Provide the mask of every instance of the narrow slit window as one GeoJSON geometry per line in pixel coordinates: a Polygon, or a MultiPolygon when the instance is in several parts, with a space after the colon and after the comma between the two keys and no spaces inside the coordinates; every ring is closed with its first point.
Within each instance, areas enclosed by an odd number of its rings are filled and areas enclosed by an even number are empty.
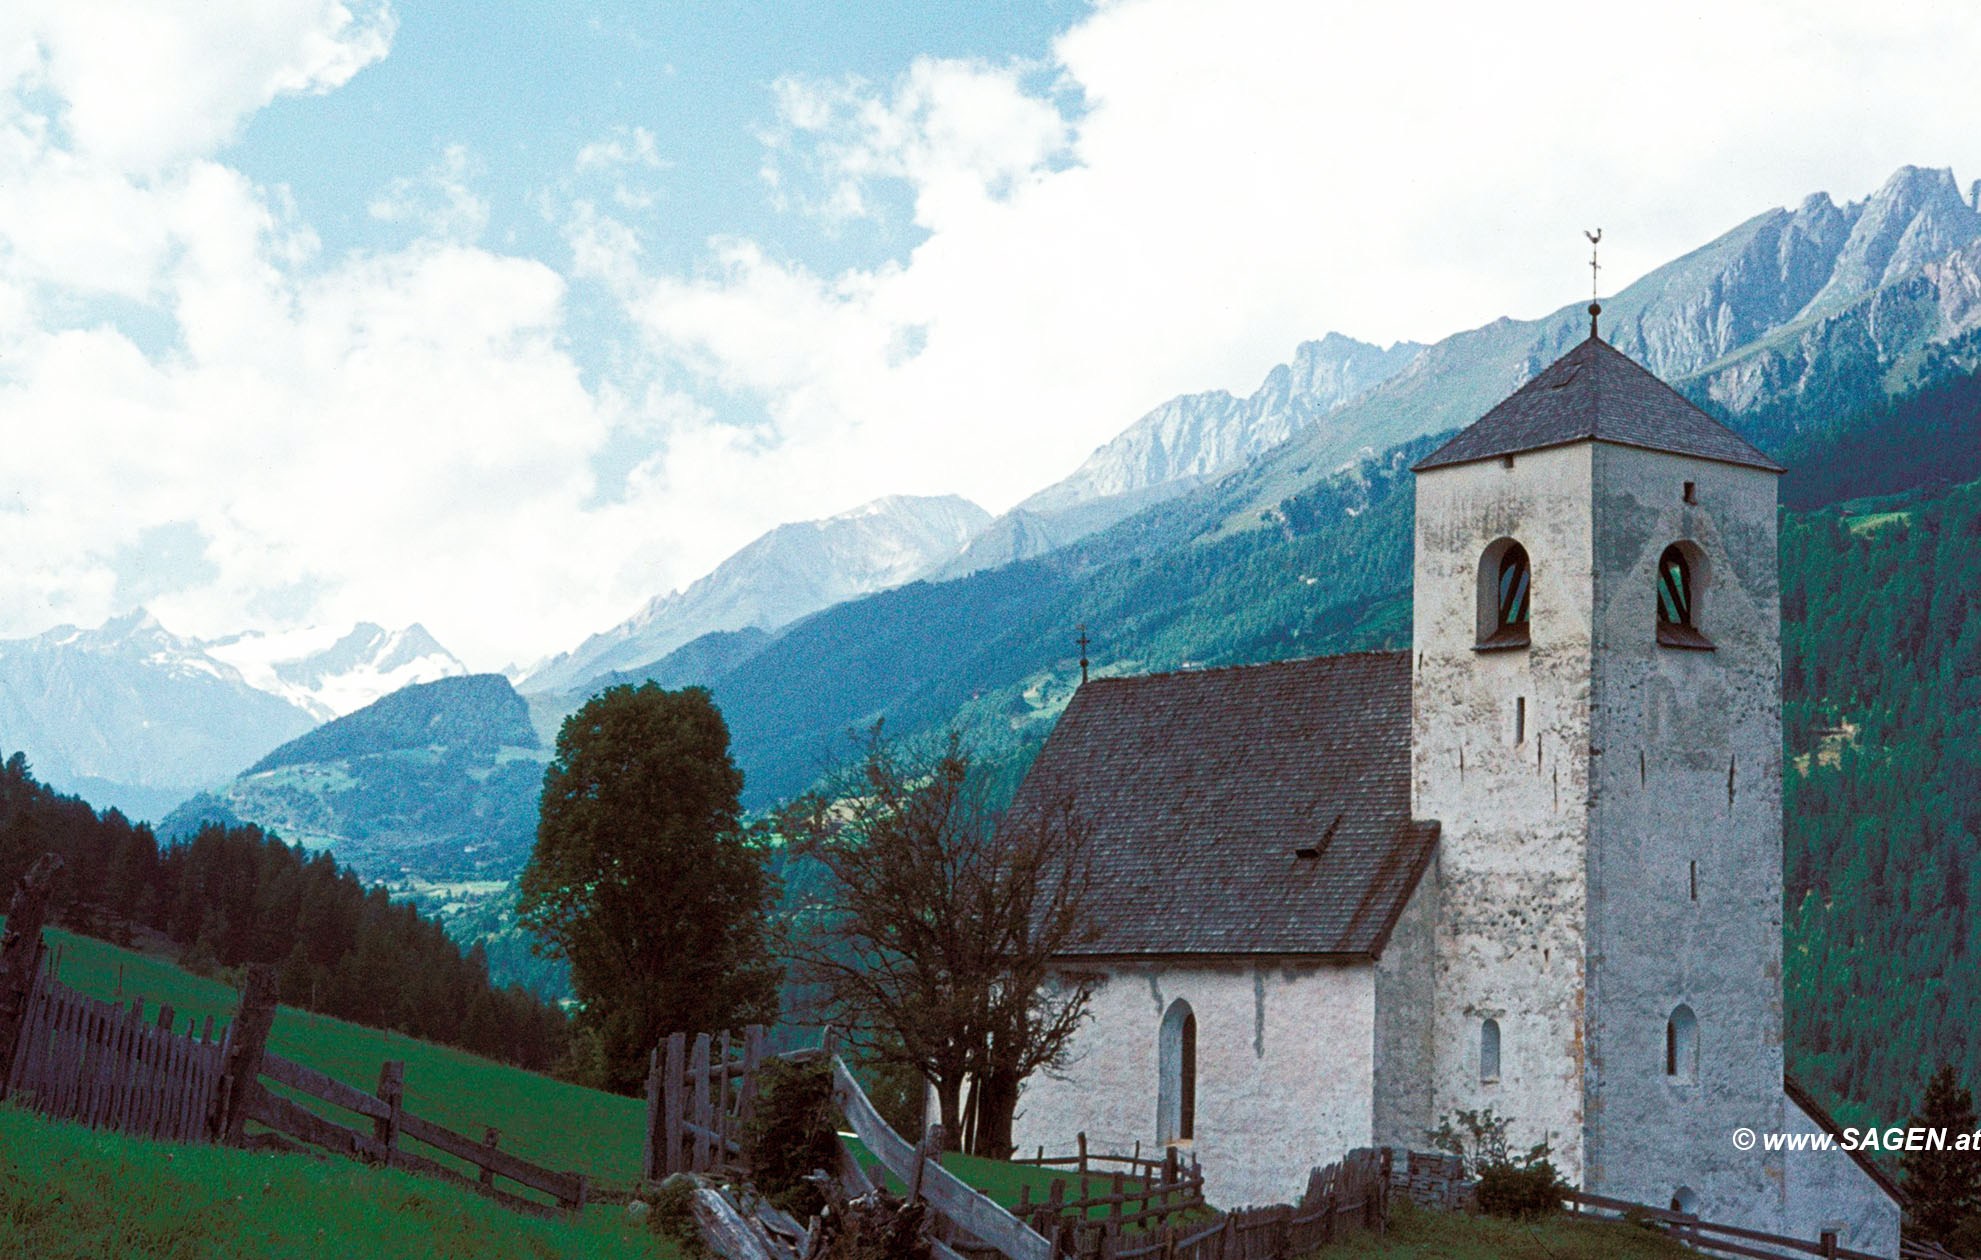
{"type": "Polygon", "coordinates": [[[1698,889],[1697,862],[1694,860],[1689,863],[1689,878],[1690,900],[1698,901],[1698,889]]]}
{"type": "Polygon", "coordinates": [[[1667,1022],[1666,1035],[1665,1075],[1671,1079],[1685,1081],[1696,1079],[1699,1052],[1697,1019],[1689,1006],[1681,1005],[1674,1009],[1667,1022]]]}
{"type": "Polygon", "coordinates": [[[1482,1083],[1494,1083],[1500,1079],[1501,1047],[1500,1027],[1495,1019],[1487,1018],[1481,1026],[1480,1063],[1480,1078],[1482,1083]]]}
{"type": "Polygon", "coordinates": [[[1516,698],[1514,732],[1514,744],[1524,743],[1526,732],[1526,702],[1524,697],[1516,698]]]}
{"type": "Polygon", "coordinates": [[[1683,493],[1682,498],[1684,503],[1689,505],[1697,503],[1696,490],[1696,483],[1687,480],[1683,485],[1683,493]]]}

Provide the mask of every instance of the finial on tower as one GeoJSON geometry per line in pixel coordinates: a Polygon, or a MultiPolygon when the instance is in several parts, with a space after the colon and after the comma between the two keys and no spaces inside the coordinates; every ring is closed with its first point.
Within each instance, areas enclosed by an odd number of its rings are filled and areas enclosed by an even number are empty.
{"type": "Polygon", "coordinates": [[[1592,232],[1585,231],[1585,235],[1592,245],[1592,251],[1590,264],[1592,273],[1592,300],[1588,310],[1590,317],[1590,336],[1593,340],[1598,337],[1598,318],[1601,312],[1598,275],[1599,270],[1598,249],[1603,230],[1599,228],[1592,232]]]}
{"type": "Polygon", "coordinates": [[[1079,633],[1077,641],[1081,651],[1080,661],[1081,677],[1083,686],[1087,682],[1089,662],[1087,655],[1087,649],[1090,643],[1084,623],[1080,623],[1077,628],[1079,633]]]}

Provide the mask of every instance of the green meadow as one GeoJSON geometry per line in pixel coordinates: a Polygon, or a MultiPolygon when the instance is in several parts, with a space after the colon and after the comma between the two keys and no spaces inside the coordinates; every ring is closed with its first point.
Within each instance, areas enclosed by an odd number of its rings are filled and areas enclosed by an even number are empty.
{"type": "Polygon", "coordinates": [[[43,1260],[292,1260],[352,1257],[391,1260],[678,1260],[673,1246],[628,1221],[624,1208],[598,1204],[575,1220],[523,1217],[463,1189],[344,1160],[150,1142],[44,1120],[0,1104],[0,1228],[5,1254],[43,1260]]]}
{"type": "MultiPolygon", "coordinates": [[[[641,1101],[586,1089],[446,1047],[286,1007],[280,1007],[268,1045],[274,1052],[369,1092],[375,1087],[382,1062],[394,1058],[406,1062],[405,1106],[412,1113],[479,1141],[487,1125],[499,1129],[501,1147],[542,1166],[588,1174],[596,1185],[629,1187],[637,1180],[645,1114],[641,1101]]],[[[52,928],[44,933],[50,952],[60,947],[60,979],[69,986],[103,999],[144,998],[150,1013],[162,1002],[174,1006],[181,1031],[187,1018],[214,1017],[216,1028],[232,1020],[238,1001],[237,991],[221,981],[192,975],[171,962],[52,928]]],[[[347,1126],[358,1119],[325,1104],[317,1109],[347,1126]]]]}

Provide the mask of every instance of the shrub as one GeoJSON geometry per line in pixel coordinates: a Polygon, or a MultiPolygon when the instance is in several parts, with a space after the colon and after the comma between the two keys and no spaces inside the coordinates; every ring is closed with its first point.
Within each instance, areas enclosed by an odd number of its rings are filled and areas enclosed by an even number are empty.
{"type": "Polygon", "coordinates": [[[1531,1156],[1518,1163],[1509,1161],[1487,1165],[1479,1170],[1477,1198],[1480,1209],[1488,1215],[1524,1219],[1546,1216],[1558,1210],[1560,1205],[1561,1183],[1558,1172],[1548,1159],[1531,1156]]]}
{"type": "Polygon", "coordinates": [[[759,1075],[754,1113],[742,1136],[754,1188],[773,1204],[802,1221],[822,1210],[824,1201],[817,1186],[804,1179],[814,1170],[834,1171],[838,1160],[838,1113],[832,1097],[832,1073],[825,1062],[794,1065],[775,1058],[765,1063],[759,1075]]]}
{"type": "Polygon", "coordinates": [[[1461,1156],[1466,1172],[1478,1180],[1476,1195],[1480,1210],[1494,1216],[1526,1218],[1548,1215],[1559,1209],[1562,1186],[1559,1173],[1548,1158],[1551,1152],[1547,1143],[1538,1144],[1518,1158],[1510,1153],[1506,1135],[1511,1121],[1490,1109],[1458,1111],[1455,1125],[1451,1117],[1442,1118],[1439,1129],[1429,1135],[1436,1148],[1461,1156]]]}
{"type": "Polygon", "coordinates": [[[685,1257],[700,1257],[707,1254],[691,1205],[697,1187],[692,1178],[677,1174],[666,1179],[655,1194],[651,1212],[647,1219],[649,1229],[674,1241],[685,1257]]]}

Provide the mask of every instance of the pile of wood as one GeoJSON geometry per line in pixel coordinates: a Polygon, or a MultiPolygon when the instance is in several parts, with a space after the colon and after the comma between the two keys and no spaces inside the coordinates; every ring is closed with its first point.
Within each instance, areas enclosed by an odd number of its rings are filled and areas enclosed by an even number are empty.
{"type": "MultiPolygon", "coordinates": [[[[723,1260],[936,1260],[926,1203],[873,1191],[848,1200],[834,1180],[819,1179],[828,1201],[823,1211],[802,1228],[792,1217],[758,1197],[743,1195],[706,1177],[693,1177],[691,1210],[704,1246],[723,1260]]],[[[670,1183],[688,1176],[678,1173],[670,1183]]]]}

